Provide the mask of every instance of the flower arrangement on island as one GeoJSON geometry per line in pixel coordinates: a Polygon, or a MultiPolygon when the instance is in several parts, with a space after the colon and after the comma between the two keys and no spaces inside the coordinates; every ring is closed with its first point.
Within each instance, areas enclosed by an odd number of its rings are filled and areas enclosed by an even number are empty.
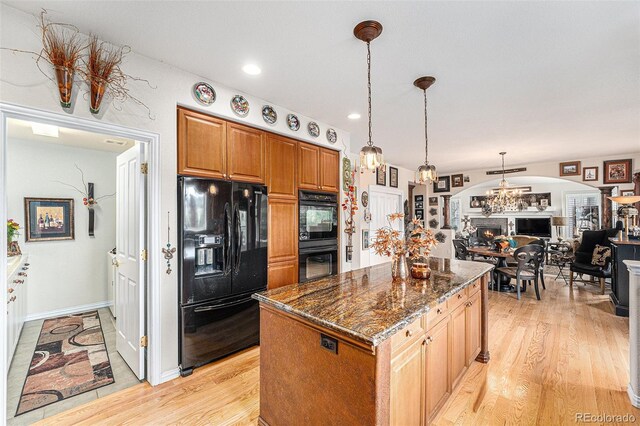
{"type": "MultiPolygon", "coordinates": [[[[393,223],[397,221],[402,221],[404,214],[400,213],[394,213],[387,216],[388,226],[383,227],[376,230],[376,234],[372,246],[377,255],[391,257],[393,261],[393,267],[392,274],[394,278],[405,279],[407,275],[406,258],[408,257],[412,260],[426,259],[429,255],[431,251],[438,243],[432,231],[425,228],[422,220],[415,217],[410,221],[407,227],[405,235],[399,230],[393,228],[393,223]]],[[[425,276],[426,272],[418,277],[412,271],[412,275],[416,278],[429,278],[425,276]]],[[[418,268],[428,269],[428,267],[420,264],[418,268]]]]}

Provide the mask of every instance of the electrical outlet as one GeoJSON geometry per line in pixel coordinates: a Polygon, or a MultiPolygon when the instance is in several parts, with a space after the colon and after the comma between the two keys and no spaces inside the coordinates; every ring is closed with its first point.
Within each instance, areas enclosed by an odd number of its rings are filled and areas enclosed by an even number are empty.
{"type": "Polygon", "coordinates": [[[321,341],[320,343],[321,347],[335,354],[337,354],[338,348],[338,340],[323,334],[321,334],[321,341]]]}

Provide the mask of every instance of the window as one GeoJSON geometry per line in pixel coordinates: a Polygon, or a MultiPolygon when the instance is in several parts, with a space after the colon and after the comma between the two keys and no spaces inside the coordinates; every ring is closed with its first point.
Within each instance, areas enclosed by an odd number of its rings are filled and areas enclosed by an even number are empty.
{"type": "Polygon", "coordinates": [[[568,230],[567,234],[574,235],[578,235],[587,230],[594,230],[600,228],[600,192],[589,193],[566,194],[566,208],[568,220],[568,230]]]}

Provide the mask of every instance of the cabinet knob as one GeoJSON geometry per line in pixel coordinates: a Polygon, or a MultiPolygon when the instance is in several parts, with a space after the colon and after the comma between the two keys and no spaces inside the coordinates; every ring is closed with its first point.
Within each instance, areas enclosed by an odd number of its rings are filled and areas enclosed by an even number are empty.
{"type": "Polygon", "coordinates": [[[407,330],[405,334],[406,334],[406,337],[410,337],[414,334],[413,333],[411,330],[407,330]]]}
{"type": "Polygon", "coordinates": [[[427,344],[433,342],[433,338],[432,336],[428,336],[426,339],[427,344]]]}
{"type": "Polygon", "coordinates": [[[457,295],[459,300],[460,299],[462,298],[462,295],[460,294],[457,295]]]}
{"type": "Polygon", "coordinates": [[[427,339],[424,339],[422,343],[423,346],[427,345],[428,343],[427,339]]]}
{"type": "Polygon", "coordinates": [[[440,308],[437,309],[437,314],[441,314],[442,312],[440,308]]]}

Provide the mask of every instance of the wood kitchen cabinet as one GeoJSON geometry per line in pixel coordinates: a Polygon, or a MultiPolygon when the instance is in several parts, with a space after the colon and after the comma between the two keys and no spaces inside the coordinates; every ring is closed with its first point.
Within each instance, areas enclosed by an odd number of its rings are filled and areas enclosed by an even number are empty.
{"type": "Polygon", "coordinates": [[[267,185],[269,193],[269,197],[280,197],[297,199],[298,196],[297,191],[296,171],[297,157],[297,142],[293,140],[271,135],[267,135],[267,185]]]}
{"type": "Polygon", "coordinates": [[[450,326],[451,332],[451,367],[450,382],[454,388],[466,371],[468,364],[468,352],[467,345],[468,341],[467,330],[467,308],[466,304],[460,304],[451,314],[450,326]]]}
{"type": "Polygon", "coordinates": [[[450,318],[448,317],[427,331],[426,344],[426,367],[425,371],[426,381],[426,415],[427,421],[431,421],[439,409],[444,403],[448,397],[451,390],[450,373],[449,351],[450,341],[449,326],[450,318]]]}
{"type": "Polygon", "coordinates": [[[297,259],[298,251],[298,207],[297,200],[293,199],[282,199],[270,198],[268,210],[268,255],[269,263],[273,262],[292,261],[297,259]]]}
{"type": "Polygon", "coordinates": [[[393,357],[391,363],[391,369],[390,398],[391,402],[390,413],[390,425],[424,425],[425,407],[425,385],[426,350],[427,346],[424,336],[419,336],[408,348],[393,357]]]}
{"type": "Polygon", "coordinates": [[[340,153],[336,151],[320,148],[320,189],[324,191],[337,192],[339,191],[340,171],[340,153]]]}
{"type": "Polygon", "coordinates": [[[221,179],[226,178],[227,162],[227,123],[223,120],[185,109],[178,108],[178,174],[185,175],[207,177],[221,179]]]}
{"type": "Polygon", "coordinates": [[[481,317],[482,313],[481,306],[481,294],[479,290],[470,296],[466,308],[467,329],[466,329],[468,338],[467,345],[467,366],[471,365],[481,350],[481,317]]]}
{"type": "Polygon", "coordinates": [[[339,152],[304,143],[299,143],[298,150],[298,188],[303,189],[318,190],[330,192],[339,192],[340,168],[339,164],[340,158],[339,152]]]}
{"type": "Polygon", "coordinates": [[[268,289],[272,289],[296,283],[298,282],[298,263],[296,259],[295,261],[284,262],[269,264],[268,269],[268,289]]]}
{"type": "Polygon", "coordinates": [[[246,126],[234,123],[227,123],[227,153],[228,177],[232,180],[256,183],[266,183],[266,143],[265,132],[246,126]]]}

